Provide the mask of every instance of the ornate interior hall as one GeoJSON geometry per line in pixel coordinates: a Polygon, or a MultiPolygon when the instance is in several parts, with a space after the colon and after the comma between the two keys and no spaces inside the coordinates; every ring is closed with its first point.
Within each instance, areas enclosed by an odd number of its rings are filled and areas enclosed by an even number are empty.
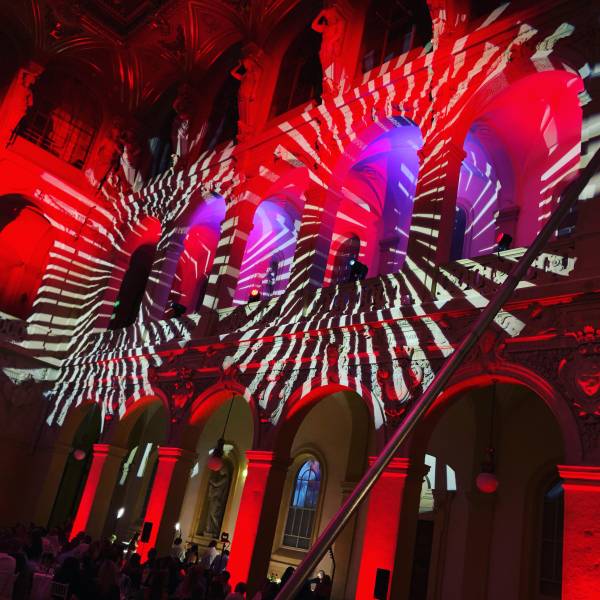
{"type": "Polygon", "coordinates": [[[466,337],[477,333],[477,342],[405,438],[361,505],[323,555],[298,597],[344,600],[593,600],[600,586],[600,171],[593,174],[488,328],[477,330],[476,322],[600,147],[600,6],[582,0],[0,0],[0,599],[274,599],[297,567],[466,337]]]}

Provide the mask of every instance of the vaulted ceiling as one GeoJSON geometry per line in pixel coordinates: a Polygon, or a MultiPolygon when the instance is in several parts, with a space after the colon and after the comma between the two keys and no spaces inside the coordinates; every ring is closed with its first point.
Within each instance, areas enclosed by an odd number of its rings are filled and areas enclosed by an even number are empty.
{"type": "Polygon", "coordinates": [[[294,9],[313,2],[294,0],[19,0],[0,0],[0,36],[7,36],[13,45],[15,61],[21,63],[31,58],[46,64],[73,70],[93,88],[130,112],[154,100],[170,86],[189,77],[201,78],[228,48],[253,41],[260,44],[272,36],[277,27],[294,9]]]}

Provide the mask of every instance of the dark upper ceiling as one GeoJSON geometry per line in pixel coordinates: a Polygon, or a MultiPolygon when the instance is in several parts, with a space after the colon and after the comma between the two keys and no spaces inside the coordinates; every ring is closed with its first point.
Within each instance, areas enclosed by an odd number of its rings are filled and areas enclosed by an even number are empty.
{"type": "Polygon", "coordinates": [[[112,30],[115,34],[126,37],[132,33],[137,27],[142,26],[166,4],[169,0],[74,0],[69,3],[77,12],[85,14],[112,30]]]}
{"type": "Polygon", "coordinates": [[[280,26],[293,10],[304,11],[304,5],[314,4],[313,0],[6,0],[0,0],[0,39],[7,38],[14,49],[2,53],[11,55],[16,66],[31,58],[43,63],[60,66],[87,80],[91,88],[119,105],[122,110],[135,111],[142,105],[154,102],[170,86],[208,71],[228,49],[253,41],[260,45],[266,40],[270,43],[282,30],[280,26]]]}

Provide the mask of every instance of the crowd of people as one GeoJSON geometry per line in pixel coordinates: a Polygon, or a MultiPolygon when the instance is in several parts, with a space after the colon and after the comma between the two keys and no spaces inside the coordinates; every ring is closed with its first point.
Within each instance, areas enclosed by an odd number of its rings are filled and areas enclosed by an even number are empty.
{"type": "MultiPolygon", "coordinates": [[[[57,528],[50,530],[37,527],[18,526],[0,531],[0,578],[11,579],[13,600],[29,600],[32,596],[33,583],[37,572],[61,584],[69,600],[275,600],[280,590],[293,572],[293,567],[287,569],[281,580],[267,579],[261,589],[254,596],[247,596],[246,584],[240,581],[233,588],[227,568],[229,552],[225,544],[219,552],[217,540],[211,541],[208,548],[200,550],[194,543],[185,548],[181,538],[175,539],[169,555],[159,557],[155,549],[150,550],[144,562],[136,551],[137,535],[127,544],[118,543],[114,537],[101,540],[94,540],[82,531],[69,541],[65,531],[57,528]]],[[[317,578],[307,581],[298,598],[302,600],[330,598],[332,580],[320,570],[317,578]]]]}

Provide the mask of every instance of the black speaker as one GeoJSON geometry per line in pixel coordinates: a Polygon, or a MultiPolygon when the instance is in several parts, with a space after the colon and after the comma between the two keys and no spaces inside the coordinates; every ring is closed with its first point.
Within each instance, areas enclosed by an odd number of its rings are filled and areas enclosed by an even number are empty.
{"type": "Polygon", "coordinates": [[[153,523],[151,522],[144,522],[140,539],[141,542],[146,543],[150,540],[151,533],[153,525],[153,523]]]}
{"type": "Polygon", "coordinates": [[[390,576],[390,570],[378,568],[376,573],[376,577],[374,589],[374,599],[379,600],[386,600],[387,598],[390,576]]]}

